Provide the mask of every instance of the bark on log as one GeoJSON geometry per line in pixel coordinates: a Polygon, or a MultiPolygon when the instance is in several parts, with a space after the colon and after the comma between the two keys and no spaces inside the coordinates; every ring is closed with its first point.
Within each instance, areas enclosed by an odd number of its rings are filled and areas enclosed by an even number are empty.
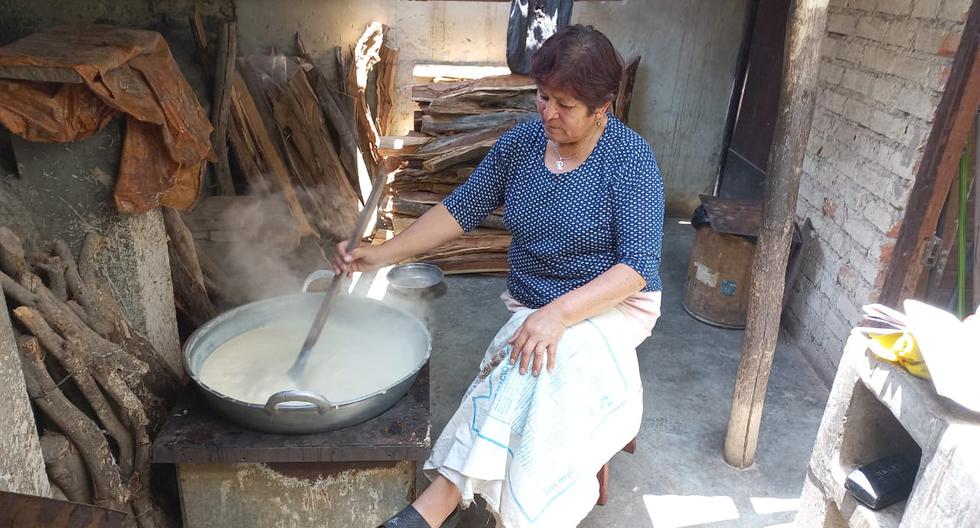
{"type": "Polygon", "coordinates": [[[212,96],[212,121],[214,125],[212,136],[212,145],[218,160],[214,165],[219,192],[224,195],[234,195],[235,191],[228,156],[227,139],[229,115],[231,104],[230,94],[237,53],[237,24],[234,20],[220,24],[215,61],[216,71],[214,77],[212,96]]]}
{"type": "Polygon", "coordinates": [[[538,117],[537,112],[518,112],[504,111],[469,115],[435,114],[427,114],[422,117],[421,133],[432,135],[438,135],[490,129],[509,128],[538,117]]]}
{"type": "Polygon", "coordinates": [[[496,138],[492,139],[486,139],[477,143],[456,149],[423,161],[423,167],[429,171],[437,171],[460,163],[483,158],[496,142],[496,138]]]}
{"type": "Polygon", "coordinates": [[[348,180],[362,202],[364,198],[360,193],[358,177],[358,167],[357,163],[358,149],[358,137],[356,127],[356,120],[353,113],[354,101],[350,96],[334,89],[319,68],[315,65],[304,44],[298,32],[295,37],[300,57],[309,65],[305,73],[315,93],[332,134],[336,137],[338,145],[338,153],[348,180]]]}
{"type": "Polygon", "coordinates": [[[826,28],[828,0],[795,0],[791,7],[778,116],[764,190],[763,221],[754,258],[745,336],[735,386],[723,457],[731,465],[742,468],[750,466],[754,459],[767,384],[778,336],[785,281],[771,279],[785,276],[792,235],[803,158],[814,111],[820,48],[826,28]]]}
{"type": "Polygon", "coordinates": [[[68,289],[65,274],[65,268],[61,259],[57,256],[52,256],[47,258],[47,263],[36,263],[32,266],[43,271],[48,281],[49,288],[58,300],[68,302],[68,289]]]}
{"type": "Polygon", "coordinates": [[[347,238],[357,222],[359,199],[346,176],[338,155],[334,148],[316,96],[305,75],[296,72],[285,84],[271,87],[271,103],[276,127],[296,184],[302,191],[308,205],[305,210],[313,215],[313,223],[319,227],[322,239],[336,242],[347,238]]]}
{"type": "Polygon", "coordinates": [[[178,211],[165,207],[162,208],[165,226],[168,236],[168,246],[175,297],[178,309],[183,313],[194,327],[199,327],[216,316],[218,312],[212,303],[206,289],[197,251],[191,232],[183,221],[178,211]]]}
{"type": "Polygon", "coordinates": [[[395,74],[397,66],[398,50],[382,44],[380,52],[377,77],[377,107],[378,113],[377,122],[379,135],[385,135],[389,133],[396,89],[395,84],[395,74]]]}
{"type": "Polygon", "coordinates": [[[52,482],[61,489],[67,500],[80,503],[91,504],[93,499],[89,473],[79,451],[67,436],[47,429],[39,439],[47,473],[52,482]]]}
{"type": "Polygon", "coordinates": [[[24,249],[19,239],[9,228],[0,226],[0,268],[6,273],[16,280],[20,280],[22,273],[29,270],[29,268],[24,249]]]}
{"type": "Polygon", "coordinates": [[[94,501],[95,505],[116,509],[122,509],[128,498],[108,443],[92,420],[67,400],[45,368],[40,345],[36,338],[22,337],[17,340],[21,358],[21,363],[28,394],[43,414],[73,441],[85,462],[92,480],[94,501]]]}
{"type": "Polygon", "coordinates": [[[253,193],[266,194],[277,190],[282,195],[288,205],[302,236],[315,235],[315,231],[308,221],[290,182],[288,171],[260,116],[256,103],[249,92],[244,80],[236,70],[233,78],[232,89],[232,113],[235,125],[230,129],[229,136],[235,156],[250,182],[253,193]]]}
{"type": "MultiPolygon", "coordinates": [[[[365,175],[359,175],[359,180],[368,181],[373,180],[372,175],[377,173],[380,161],[377,149],[380,135],[377,129],[376,123],[366,99],[366,91],[370,70],[380,61],[380,52],[384,39],[386,27],[375,21],[368,26],[354,47],[353,56],[350,66],[351,72],[348,77],[346,91],[355,99],[355,111],[360,147],[367,170],[365,175]]],[[[370,189],[361,189],[362,196],[370,195],[370,189]]]]}
{"type": "Polygon", "coordinates": [[[78,356],[71,348],[67,348],[64,341],[46,322],[36,309],[22,306],[13,311],[15,316],[39,341],[43,348],[54,356],[71,377],[102,425],[115,441],[119,451],[118,464],[121,477],[124,481],[131,476],[133,468],[134,447],[131,433],[120,421],[89,371],[87,358],[78,356]]]}

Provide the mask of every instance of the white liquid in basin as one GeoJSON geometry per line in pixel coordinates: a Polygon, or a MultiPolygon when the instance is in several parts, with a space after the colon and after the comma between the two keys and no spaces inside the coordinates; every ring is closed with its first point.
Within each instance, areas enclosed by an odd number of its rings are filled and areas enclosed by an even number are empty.
{"type": "Polygon", "coordinates": [[[205,361],[199,373],[200,380],[210,388],[226,396],[249,403],[265,404],[272,394],[285,390],[308,390],[320,393],[332,402],[338,403],[366,396],[388,387],[409,375],[421,363],[421,352],[405,350],[405,342],[397,338],[397,334],[333,325],[328,322],[310,356],[300,383],[296,383],[287,373],[298,354],[309,328],[285,325],[263,326],[238,335],[216,348],[205,361]]]}

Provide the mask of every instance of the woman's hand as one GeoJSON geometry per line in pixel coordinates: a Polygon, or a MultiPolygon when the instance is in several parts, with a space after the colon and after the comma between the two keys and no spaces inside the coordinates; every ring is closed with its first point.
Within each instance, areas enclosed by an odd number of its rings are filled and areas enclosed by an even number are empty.
{"type": "Polygon", "coordinates": [[[363,245],[356,248],[349,254],[346,251],[348,240],[337,243],[335,255],[333,262],[333,269],[336,274],[356,272],[362,272],[375,270],[388,264],[382,249],[382,245],[363,245]]]}
{"type": "Polygon", "coordinates": [[[541,371],[542,364],[547,357],[546,367],[550,373],[554,367],[557,346],[567,327],[559,310],[549,305],[536,311],[528,317],[508,341],[512,346],[510,361],[512,365],[520,361],[520,373],[525,374],[533,358],[531,372],[536,377],[541,371]]]}

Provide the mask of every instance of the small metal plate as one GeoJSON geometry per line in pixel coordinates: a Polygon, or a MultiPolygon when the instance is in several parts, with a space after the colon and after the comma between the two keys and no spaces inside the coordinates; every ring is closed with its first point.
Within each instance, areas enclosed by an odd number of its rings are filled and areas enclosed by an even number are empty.
{"type": "Polygon", "coordinates": [[[434,265],[425,263],[410,263],[397,266],[391,269],[387,275],[387,279],[391,285],[400,288],[418,289],[430,287],[440,283],[444,277],[443,271],[438,267],[434,265]]]}

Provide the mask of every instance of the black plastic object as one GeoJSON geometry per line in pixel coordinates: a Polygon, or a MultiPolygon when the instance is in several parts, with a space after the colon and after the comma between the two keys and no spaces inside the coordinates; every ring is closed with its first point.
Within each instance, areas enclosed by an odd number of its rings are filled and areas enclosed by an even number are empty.
{"type": "Polygon", "coordinates": [[[694,211],[691,220],[691,225],[696,229],[704,225],[709,225],[711,223],[706,210],[703,205],[699,205],[694,211]]]}
{"type": "Polygon", "coordinates": [[[918,467],[904,455],[890,455],[859,467],[849,474],[845,482],[845,489],[860,502],[873,510],[879,510],[907,498],[912,489],[918,467]]]}
{"type": "Polygon", "coordinates": [[[531,58],[544,42],[559,29],[568,25],[571,19],[573,0],[512,0],[508,25],[506,54],[508,66],[513,73],[527,75],[530,71],[531,58]]]}

